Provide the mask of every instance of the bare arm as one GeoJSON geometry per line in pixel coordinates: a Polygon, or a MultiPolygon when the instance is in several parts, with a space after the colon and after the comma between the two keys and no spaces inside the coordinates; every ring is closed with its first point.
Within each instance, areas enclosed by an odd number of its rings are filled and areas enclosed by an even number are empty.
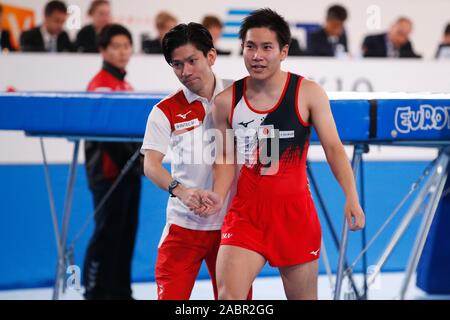
{"type": "Polygon", "coordinates": [[[234,142],[230,123],[228,117],[231,111],[232,95],[232,88],[229,87],[215,98],[212,113],[215,127],[221,137],[218,141],[217,146],[216,159],[213,170],[214,180],[213,191],[220,195],[223,200],[228,193],[233,182],[235,173],[234,142]]]}
{"type": "Polygon", "coordinates": [[[331,111],[329,100],[324,90],[317,83],[307,80],[301,84],[302,88],[301,91],[306,97],[307,109],[309,110],[311,122],[314,126],[326,155],[327,160],[336,179],[340,185],[346,197],[346,204],[344,210],[346,217],[351,229],[355,230],[363,228],[365,223],[364,214],[360,206],[353,173],[350,164],[339,136],[336,127],[331,111]]]}
{"type": "MultiPolygon", "coordinates": [[[[145,176],[149,178],[152,182],[160,188],[167,191],[168,186],[173,179],[169,172],[163,167],[162,162],[164,154],[158,151],[154,150],[146,150],[144,160],[144,172],[145,176]]],[[[180,184],[173,190],[173,194],[181,200],[189,209],[194,210],[202,206],[200,196],[197,189],[193,188],[187,188],[180,184]]]]}
{"type": "MultiPolygon", "coordinates": [[[[213,177],[214,179],[212,191],[204,190],[197,190],[197,194],[200,205],[192,208],[196,214],[205,217],[216,213],[220,211],[224,203],[226,197],[233,182],[235,173],[234,154],[234,138],[232,134],[231,127],[228,121],[228,116],[231,106],[232,92],[232,88],[228,88],[215,98],[212,110],[212,115],[216,130],[216,158],[213,167],[213,177]]],[[[184,190],[181,191],[183,197],[184,190]]]]}
{"type": "Polygon", "coordinates": [[[145,176],[149,178],[152,182],[160,188],[166,190],[170,183],[173,179],[169,172],[163,167],[162,163],[163,157],[164,159],[164,154],[158,151],[154,150],[146,150],[144,158],[144,172],[145,176]]]}

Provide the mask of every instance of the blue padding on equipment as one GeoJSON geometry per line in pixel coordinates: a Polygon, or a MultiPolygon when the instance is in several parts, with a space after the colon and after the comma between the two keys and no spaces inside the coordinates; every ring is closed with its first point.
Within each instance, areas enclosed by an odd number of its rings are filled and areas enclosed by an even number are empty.
{"type": "Polygon", "coordinates": [[[450,121],[449,117],[450,103],[448,100],[416,100],[378,100],[378,117],[377,121],[378,127],[377,140],[393,141],[410,140],[418,141],[422,140],[435,141],[450,140],[450,121]]]}
{"type": "MultiPolygon", "coordinates": [[[[344,142],[369,141],[370,114],[369,116],[370,106],[368,100],[331,100],[330,102],[333,115],[341,140],[344,142]]],[[[314,130],[311,139],[312,142],[319,142],[318,137],[314,130]]]]}
{"type": "Polygon", "coordinates": [[[0,129],[23,130],[32,133],[39,133],[64,135],[128,137],[142,137],[144,133],[148,115],[153,106],[161,100],[161,96],[138,94],[115,94],[109,93],[105,94],[93,93],[67,94],[41,94],[26,93],[22,94],[5,94],[0,96],[0,129]],[[117,112],[121,108],[124,112],[117,112]]]}
{"type": "MultiPolygon", "coordinates": [[[[0,129],[23,130],[33,134],[51,134],[65,136],[116,138],[143,138],[146,122],[150,109],[162,99],[163,95],[138,94],[96,93],[7,93],[0,95],[0,129]]],[[[411,100],[403,99],[377,100],[376,112],[370,113],[370,100],[366,99],[349,100],[330,100],[331,108],[341,140],[346,143],[358,142],[377,143],[397,143],[414,142],[415,145],[449,143],[450,137],[449,100],[411,100]],[[369,138],[369,131],[372,126],[376,133],[375,138],[369,138]]],[[[318,143],[317,135],[313,133],[311,142],[318,143]]]]}

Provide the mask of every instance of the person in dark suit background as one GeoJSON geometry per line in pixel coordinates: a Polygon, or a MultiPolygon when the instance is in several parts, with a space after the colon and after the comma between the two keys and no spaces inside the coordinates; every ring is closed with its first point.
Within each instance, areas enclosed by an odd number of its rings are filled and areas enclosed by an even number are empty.
{"type": "Polygon", "coordinates": [[[158,37],[152,40],[148,39],[142,41],[142,52],[149,54],[162,54],[162,48],[161,44],[164,36],[167,32],[177,25],[177,18],[168,12],[162,11],[156,16],[155,23],[158,34],[158,37]]]}
{"type": "Polygon", "coordinates": [[[44,12],[44,20],[43,24],[32,29],[22,33],[20,39],[20,47],[22,51],[29,52],[70,52],[74,50],[73,46],[67,33],[63,30],[67,17],[67,7],[65,3],[57,0],[53,0],[46,4],[44,12]]]}
{"type": "Polygon", "coordinates": [[[348,53],[347,37],[344,28],[344,23],[348,16],[347,11],[342,5],[334,5],[328,8],[326,18],[325,24],[319,29],[310,34],[307,46],[307,55],[314,56],[339,56],[337,55],[348,53]]]}
{"type": "Polygon", "coordinates": [[[15,51],[14,47],[12,45],[9,32],[7,30],[3,30],[2,28],[3,16],[3,7],[0,3],[0,52],[4,52],[15,51]]]}
{"type": "Polygon", "coordinates": [[[438,59],[450,59],[450,22],[445,28],[442,42],[439,46],[436,53],[435,58],[438,59]]]}
{"type": "Polygon", "coordinates": [[[401,17],[396,20],[387,33],[366,36],[362,45],[363,57],[378,57],[401,58],[420,58],[421,56],[415,53],[409,37],[413,27],[412,22],[409,18],[401,17]]]}
{"type": "Polygon", "coordinates": [[[291,38],[291,42],[289,46],[288,56],[301,56],[305,55],[305,53],[301,47],[299,41],[295,38],[291,38]]]}
{"type": "Polygon", "coordinates": [[[231,51],[222,50],[218,48],[217,47],[217,43],[221,37],[222,36],[223,24],[221,20],[217,17],[212,15],[208,15],[203,18],[203,19],[201,24],[209,31],[212,37],[214,46],[218,55],[230,55],[231,51]]]}
{"type": "Polygon", "coordinates": [[[99,51],[97,47],[96,38],[103,28],[105,26],[111,23],[112,20],[111,15],[111,6],[109,0],[96,0],[92,1],[88,11],[88,16],[92,19],[92,23],[83,27],[78,33],[76,37],[75,46],[77,52],[90,53],[98,53],[99,51]]]}

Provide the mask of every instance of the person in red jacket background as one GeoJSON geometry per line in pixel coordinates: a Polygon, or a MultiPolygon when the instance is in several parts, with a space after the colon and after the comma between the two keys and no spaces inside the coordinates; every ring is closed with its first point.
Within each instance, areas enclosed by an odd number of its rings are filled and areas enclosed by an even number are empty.
{"type": "MultiPolygon", "coordinates": [[[[101,208],[95,214],[95,229],[89,243],[84,262],[83,283],[85,287],[84,297],[89,300],[118,299],[132,299],[131,282],[131,265],[138,222],[138,213],[140,201],[142,166],[138,158],[133,164],[130,170],[123,178],[101,208]]],[[[102,68],[91,81],[88,86],[88,91],[133,91],[132,86],[125,80],[126,68],[132,54],[132,36],[126,28],[117,24],[112,24],[104,27],[98,37],[98,44],[103,60],[102,68]]],[[[141,146],[137,143],[92,141],[85,141],[85,148],[86,170],[90,189],[93,195],[94,205],[97,208],[127,162],[141,146]]]]}

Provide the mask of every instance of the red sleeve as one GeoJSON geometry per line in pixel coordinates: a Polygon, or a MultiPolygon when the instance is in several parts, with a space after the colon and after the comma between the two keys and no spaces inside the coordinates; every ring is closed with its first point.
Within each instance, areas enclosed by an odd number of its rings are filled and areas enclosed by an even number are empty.
{"type": "Polygon", "coordinates": [[[95,91],[106,92],[115,91],[115,87],[117,86],[115,79],[106,72],[102,70],[100,72],[96,74],[92,80],[90,82],[88,86],[87,91],[95,91]]]}

